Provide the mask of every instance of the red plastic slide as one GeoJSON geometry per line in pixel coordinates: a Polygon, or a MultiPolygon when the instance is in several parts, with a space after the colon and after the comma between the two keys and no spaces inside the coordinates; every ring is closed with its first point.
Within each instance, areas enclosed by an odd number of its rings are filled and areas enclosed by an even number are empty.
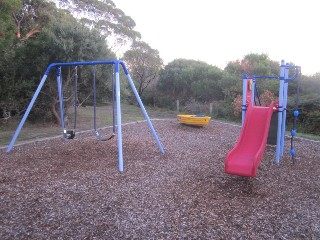
{"type": "Polygon", "coordinates": [[[242,128],[240,136],[236,145],[228,154],[225,161],[225,173],[242,176],[249,177],[255,177],[257,169],[263,156],[264,151],[266,146],[267,140],[273,108],[273,101],[269,107],[252,106],[252,104],[250,103],[247,110],[244,124],[242,128]]]}

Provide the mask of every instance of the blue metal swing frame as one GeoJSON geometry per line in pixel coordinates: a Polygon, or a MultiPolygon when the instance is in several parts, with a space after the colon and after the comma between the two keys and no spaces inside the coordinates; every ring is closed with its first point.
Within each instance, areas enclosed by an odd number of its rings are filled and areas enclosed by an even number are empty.
{"type": "MultiPolygon", "coordinates": [[[[118,163],[119,171],[122,172],[124,171],[123,157],[122,144],[122,131],[120,93],[120,77],[119,70],[121,65],[129,83],[136,98],[146,120],[156,142],[161,153],[164,154],[164,149],[159,139],[143,104],[132,80],[128,70],[124,62],[120,60],[100,60],[102,61],[79,62],[57,63],[53,63],[48,66],[28,106],[26,111],[17,128],[5,152],[9,152],[11,151],[22,128],[37,98],[52,68],[56,68],[58,90],[60,106],[60,115],[61,119],[64,119],[63,102],[62,82],[61,77],[61,67],[71,66],[90,65],[104,65],[109,64],[114,65],[116,86],[116,103],[117,125],[117,129],[118,159],[118,163]]],[[[62,133],[65,130],[64,121],[61,121],[62,133]]],[[[65,134],[63,135],[64,140],[66,140],[65,134]]]]}

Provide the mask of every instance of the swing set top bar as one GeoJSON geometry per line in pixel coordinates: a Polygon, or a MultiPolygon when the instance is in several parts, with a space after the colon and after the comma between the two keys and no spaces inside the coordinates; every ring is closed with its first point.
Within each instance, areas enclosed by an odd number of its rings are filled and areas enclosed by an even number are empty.
{"type": "Polygon", "coordinates": [[[51,68],[55,67],[70,66],[88,65],[97,65],[110,64],[114,64],[117,66],[118,64],[122,65],[124,71],[127,76],[128,72],[128,71],[124,63],[120,60],[101,60],[97,61],[79,62],[75,62],[57,63],[53,63],[48,66],[46,70],[45,75],[48,75],[51,69],[51,68]]]}

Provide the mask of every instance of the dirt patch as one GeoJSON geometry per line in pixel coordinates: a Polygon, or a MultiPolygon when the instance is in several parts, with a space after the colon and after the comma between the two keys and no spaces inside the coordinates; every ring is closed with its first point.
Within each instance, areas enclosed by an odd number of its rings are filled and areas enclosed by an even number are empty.
{"type": "Polygon", "coordinates": [[[275,147],[267,146],[265,154],[258,171],[258,176],[253,179],[228,175],[224,174],[224,161],[227,153],[235,144],[240,132],[240,127],[214,122],[203,128],[194,128],[179,124],[174,120],[153,121],[155,128],[166,152],[163,156],[159,151],[146,122],[142,122],[123,126],[123,153],[125,170],[122,174],[118,172],[118,163],[117,138],[101,143],[90,133],[79,134],[75,139],[63,142],[60,138],[17,146],[8,155],[4,149],[0,150],[0,198],[1,202],[0,227],[0,239],[320,239],[320,143],[298,139],[295,143],[297,153],[295,165],[291,163],[289,152],[289,142],[287,142],[286,153],[279,166],[274,165],[275,147]]]}

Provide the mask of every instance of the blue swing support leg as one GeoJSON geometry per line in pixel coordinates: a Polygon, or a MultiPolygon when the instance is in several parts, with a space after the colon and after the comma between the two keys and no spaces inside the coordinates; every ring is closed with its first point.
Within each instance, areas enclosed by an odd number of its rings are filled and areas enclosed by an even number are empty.
{"type": "Polygon", "coordinates": [[[136,89],[129,73],[124,63],[122,62],[120,62],[123,67],[124,70],[130,85],[137,100],[145,118],[156,142],[161,153],[164,154],[164,149],[158,137],[150,119],[144,106],[142,102],[136,89]]]}
{"type": "Polygon", "coordinates": [[[23,116],[23,117],[18,126],[6,150],[7,153],[9,153],[12,149],[14,145],[25,122],[35,102],[35,101],[39,94],[47,78],[49,72],[46,72],[42,78],[31,100],[28,106],[26,111],[23,116]]]}
{"type": "Polygon", "coordinates": [[[118,139],[117,137],[118,149],[118,163],[119,171],[122,172],[124,171],[123,161],[122,142],[122,127],[121,112],[120,93],[120,85],[119,66],[119,62],[116,62],[114,68],[115,66],[115,72],[116,78],[115,76],[116,84],[116,104],[117,124],[117,131],[118,139]]]}

